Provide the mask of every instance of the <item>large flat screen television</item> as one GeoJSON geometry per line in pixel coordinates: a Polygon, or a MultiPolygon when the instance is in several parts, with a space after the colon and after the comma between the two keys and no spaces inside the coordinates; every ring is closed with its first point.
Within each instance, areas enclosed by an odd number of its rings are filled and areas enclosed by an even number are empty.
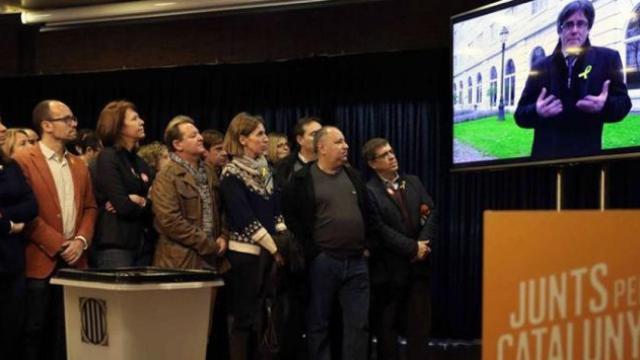
{"type": "Polygon", "coordinates": [[[453,169],[457,170],[596,160],[640,156],[640,0],[619,1],[597,0],[590,1],[550,0],[516,0],[498,2],[451,18],[453,138],[453,169]],[[591,19],[589,7],[593,10],[591,19]]]}

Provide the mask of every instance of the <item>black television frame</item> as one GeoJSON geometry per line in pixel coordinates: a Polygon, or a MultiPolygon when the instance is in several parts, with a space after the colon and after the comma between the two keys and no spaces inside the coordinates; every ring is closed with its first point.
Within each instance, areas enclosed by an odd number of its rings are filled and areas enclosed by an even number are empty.
{"type": "MultiPolygon", "coordinates": [[[[454,130],[454,97],[450,96],[449,108],[450,112],[451,140],[450,144],[451,152],[451,163],[450,170],[453,172],[459,172],[485,170],[496,170],[520,167],[551,166],[564,166],[585,163],[604,162],[612,160],[618,160],[636,158],[640,158],[640,146],[612,149],[601,150],[599,154],[588,156],[538,160],[530,157],[522,157],[506,159],[485,160],[461,163],[454,163],[454,141],[455,137],[454,130]]],[[[531,2],[535,0],[501,0],[450,17],[449,28],[449,34],[450,54],[449,63],[450,69],[448,90],[451,96],[453,89],[454,49],[453,26],[457,23],[531,2]]]]}

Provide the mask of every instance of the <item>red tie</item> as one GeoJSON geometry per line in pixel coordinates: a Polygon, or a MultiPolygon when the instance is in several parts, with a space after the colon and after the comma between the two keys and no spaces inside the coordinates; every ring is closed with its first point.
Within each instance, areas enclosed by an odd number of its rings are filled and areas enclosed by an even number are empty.
{"type": "Polygon", "coordinates": [[[393,184],[387,182],[387,190],[390,195],[400,208],[404,223],[407,230],[409,234],[413,234],[416,229],[414,225],[408,210],[406,202],[406,193],[403,188],[399,188],[396,191],[393,187],[393,184]]]}

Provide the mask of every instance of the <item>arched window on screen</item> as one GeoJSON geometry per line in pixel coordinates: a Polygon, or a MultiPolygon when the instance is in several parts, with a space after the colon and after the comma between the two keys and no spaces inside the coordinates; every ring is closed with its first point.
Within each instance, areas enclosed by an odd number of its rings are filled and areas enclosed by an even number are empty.
{"type": "Polygon", "coordinates": [[[492,66],[490,72],[490,80],[489,93],[488,93],[490,100],[490,107],[492,107],[496,106],[497,102],[497,71],[495,66],[492,66]]]}
{"type": "Polygon", "coordinates": [[[477,73],[476,80],[476,103],[478,103],[478,104],[482,103],[482,77],[481,73],[477,73]]]}
{"type": "Polygon", "coordinates": [[[504,92],[505,105],[510,106],[514,105],[515,95],[515,65],[513,60],[509,59],[506,64],[505,77],[504,82],[505,80],[505,94],[504,92]]]}
{"type": "Polygon", "coordinates": [[[627,26],[625,35],[626,49],[625,70],[627,87],[630,89],[636,89],[640,88],[640,5],[637,5],[633,11],[633,15],[627,26]]]}

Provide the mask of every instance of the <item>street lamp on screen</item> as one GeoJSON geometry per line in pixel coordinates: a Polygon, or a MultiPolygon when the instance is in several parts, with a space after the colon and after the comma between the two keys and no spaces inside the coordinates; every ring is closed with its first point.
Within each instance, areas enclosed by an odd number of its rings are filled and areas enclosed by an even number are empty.
{"type": "Polygon", "coordinates": [[[505,117],[504,106],[504,62],[506,42],[509,34],[509,31],[506,26],[503,26],[499,34],[502,45],[501,52],[501,69],[500,92],[500,97],[498,111],[498,120],[503,121],[505,117]]]}

